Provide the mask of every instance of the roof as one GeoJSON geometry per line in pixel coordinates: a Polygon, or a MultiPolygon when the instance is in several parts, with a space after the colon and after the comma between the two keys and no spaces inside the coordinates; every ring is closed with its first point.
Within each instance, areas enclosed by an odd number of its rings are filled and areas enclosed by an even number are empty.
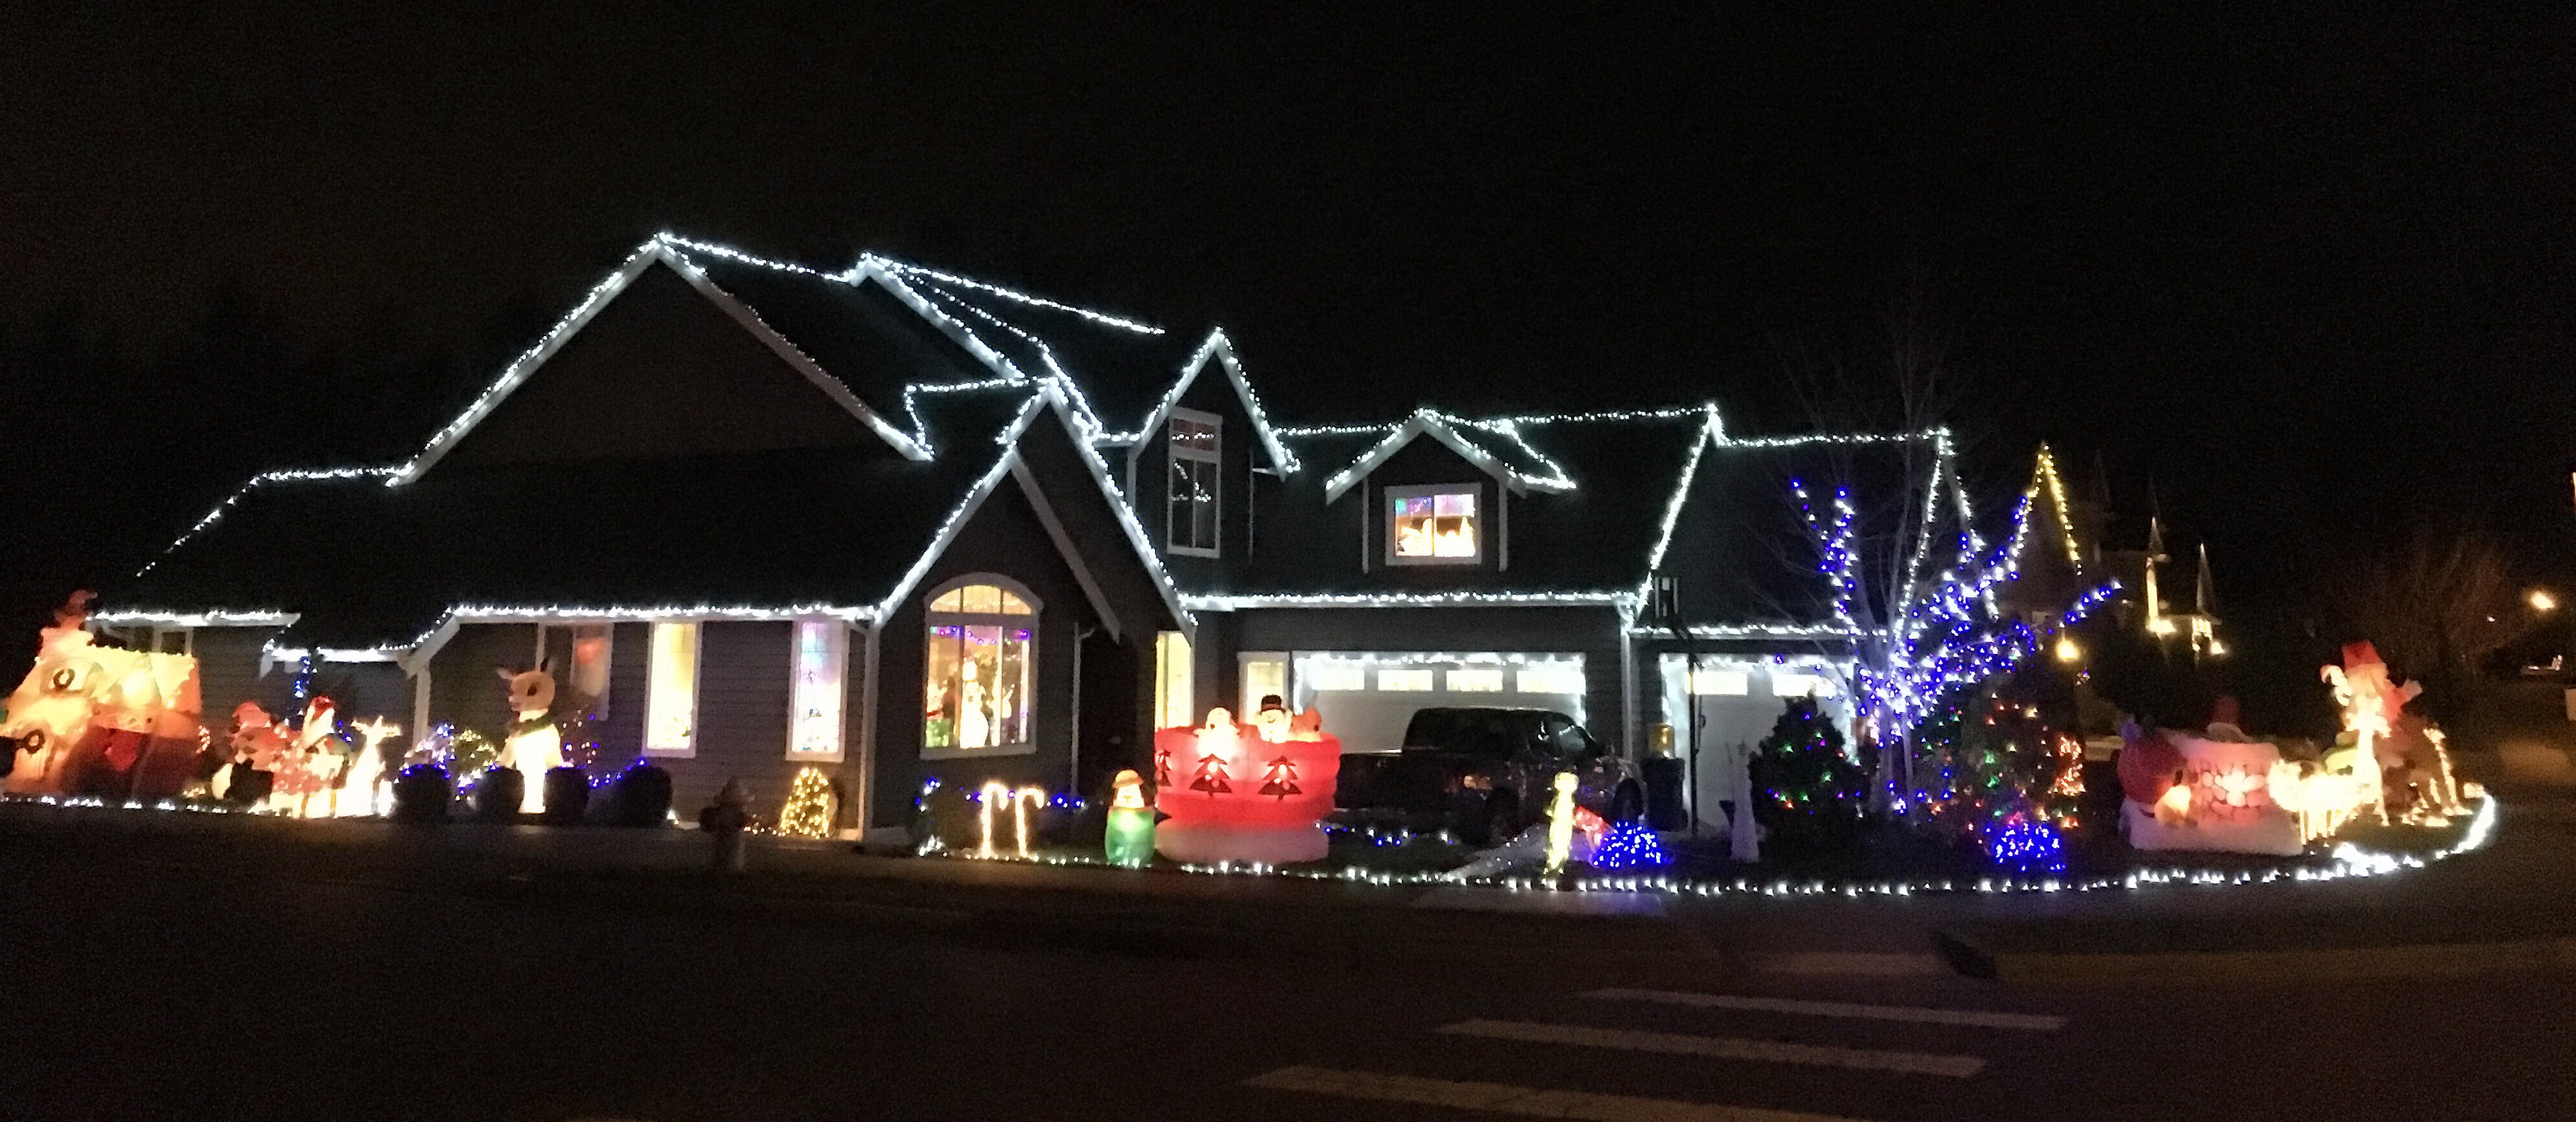
{"type": "Polygon", "coordinates": [[[1398,423],[1287,430],[1286,439],[1301,459],[1345,466],[1326,478],[1289,483],[1280,504],[1264,505],[1265,533],[1274,538],[1292,526],[1342,526],[1348,519],[1324,511],[1354,481],[1417,436],[1432,436],[1505,482],[1524,482],[1508,508],[1509,570],[1458,572],[1456,588],[1427,587],[1437,570],[1353,572],[1342,550],[1270,550],[1253,559],[1254,595],[1209,597],[1247,607],[1264,602],[1338,602],[1339,598],[1479,599],[1486,602],[1634,603],[1669,551],[1685,547],[1707,590],[1683,609],[1692,621],[1744,626],[1837,627],[1832,582],[1821,561],[1836,492],[1847,491],[1855,508],[1853,539],[1863,583],[1886,587],[1877,577],[1905,554],[1907,513],[1937,490],[1934,467],[1950,455],[1940,434],[1736,438],[1726,433],[1709,407],[1472,419],[1422,410],[1398,423]],[[1811,525],[1797,498],[1802,487],[1824,521],[1811,525]]]}

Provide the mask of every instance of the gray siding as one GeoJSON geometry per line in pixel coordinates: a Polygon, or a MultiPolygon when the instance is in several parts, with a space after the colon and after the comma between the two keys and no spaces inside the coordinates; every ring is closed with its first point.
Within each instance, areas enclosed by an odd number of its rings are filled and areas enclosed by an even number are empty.
{"type": "Polygon", "coordinates": [[[431,724],[450,724],[458,731],[471,731],[496,740],[506,735],[512,717],[508,712],[506,687],[494,671],[500,667],[524,669],[531,663],[536,638],[534,625],[524,624],[463,624],[432,660],[431,724]]]}
{"type": "Polygon", "coordinates": [[[264,680],[259,673],[260,651],[275,631],[269,628],[212,627],[195,629],[192,638],[198,665],[203,723],[220,739],[229,733],[232,712],[244,701],[254,701],[275,712],[292,685],[287,671],[281,667],[264,680]]]}
{"type": "MultiPolygon", "coordinates": [[[[739,779],[749,792],[751,812],[766,819],[776,816],[797,766],[786,759],[791,682],[789,657],[793,624],[778,622],[710,622],[702,624],[694,755],[688,758],[657,757],[654,762],[672,773],[675,809],[685,821],[692,821],[728,779],[739,779]]],[[[643,692],[639,686],[636,696],[640,706],[643,692]]]]}

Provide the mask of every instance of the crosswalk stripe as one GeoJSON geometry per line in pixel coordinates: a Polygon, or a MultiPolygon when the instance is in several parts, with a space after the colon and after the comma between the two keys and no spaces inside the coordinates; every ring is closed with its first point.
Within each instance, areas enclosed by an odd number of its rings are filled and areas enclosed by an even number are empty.
{"type": "Polygon", "coordinates": [[[1545,1044],[1562,1044],[1762,1062],[1772,1062],[1957,1077],[1974,1076],[1986,1063],[1980,1057],[1856,1049],[1739,1038],[1688,1035],[1584,1026],[1484,1020],[1470,1020],[1440,1027],[1441,1033],[1545,1044]]]}
{"type": "Polygon", "coordinates": [[[1409,1103],[1517,1115],[1602,1122],[1860,1122],[1842,1117],[1741,1106],[1435,1079],[1390,1074],[1291,1066],[1245,1080],[1245,1086],[1323,1094],[1362,1100],[1409,1103]]]}
{"type": "Polygon", "coordinates": [[[1589,992],[1581,996],[1594,999],[1640,1001],[1705,1008],[1903,1022],[2036,1031],[2062,1030],[2069,1019],[2061,1015],[1959,1010],[1634,989],[1613,988],[1589,992]]]}

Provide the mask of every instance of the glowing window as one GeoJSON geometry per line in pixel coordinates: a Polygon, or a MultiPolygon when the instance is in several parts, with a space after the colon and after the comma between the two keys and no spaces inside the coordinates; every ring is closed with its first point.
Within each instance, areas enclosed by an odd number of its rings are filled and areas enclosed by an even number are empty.
{"type": "Polygon", "coordinates": [[[1821,688],[1821,680],[1817,675],[1774,671],[1769,676],[1773,696],[1787,698],[1794,697],[1831,696],[1831,691],[1821,688]]]}
{"type": "Polygon", "coordinates": [[[650,755],[693,756],[701,625],[694,622],[661,622],[653,625],[648,681],[645,750],[650,755]]]}
{"type": "Polygon", "coordinates": [[[1241,703],[1240,713],[1258,713],[1262,698],[1277,695],[1284,702],[1289,700],[1288,677],[1288,660],[1284,654],[1245,652],[1239,656],[1241,703]]]}
{"type": "Polygon", "coordinates": [[[1482,556],[1477,518],[1478,489],[1471,486],[1389,488],[1385,493],[1390,510],[1388,561],[1392,564],[1470,564],[1482,556]]]}
{"type": "Polygon", "coordinates": [[[1692,676],[1692,693],[1703,696],[1747,696],[1750,692],[1750,674],[1741,670],[1712,670],[1702,669],[1692,676]]]}
{"type": "Polygon", "coordinates": [[[926,616],[923,748],[925,755],[1016,754],[1033,750],[1031,706],[1036,611],[1026,594],[994,584],[974,583],[948,589],[931,598],[926,616]]]}
{"type": "Polygon", "coordinates": [[[1219,554],[1220,418],[1175,409],[1169,423],[1168,459],[1169,467],[1167,542],[1173,552],[1211,557],[1219,554]]]}
{"type": "Polygon", "coordinates": [[[1382,691],[1405,692],[1429,691],[1433,689],[1433,672],[1427,668],[1395,668],[1389,667],[1378,670],[1378,688],[1382,691]]]}
{"type": "Polygon", "coordinates": [[[1334,691],[1349,692],[1362,691],[1367,688],[1366,673],[1362,665],[1346,662],[1315,662],[1302,667],[1300,673],[1311,690],[1319,692],[1334,691]]]}
{"type": "Polygon", "coordinates": [[[1156,653],[1155,703],[1156,728],[1192,727],[1200,723],[1194,711],[1193,683],[1194,665],[1191,646],[1184,633],[1168,631],[1157,634],[1156,653]]]}
{"type": "Polygon", "coordinates": [[[843,756],[845,673],[849,629],[839,619],[801,620],[795,624],[791,671],[792,717],[789,746],[789,758],[839,761],[843,756]]]}
{"type": "Polygon", "coordinates": [[[1491,668],[1463,668],[1450,670],[1446,674],[1446,685],[1449,690],[1461,692],[1500,692],[1504,689],[1503,670],[1491,668]]]}
{"type": "Polygon", "coordinates": [[[1579,666],[1536,666],[1518,670],[1516,677],[1517,693],[1580,696],[1585,691],[1584,676],[1579,666]]]}

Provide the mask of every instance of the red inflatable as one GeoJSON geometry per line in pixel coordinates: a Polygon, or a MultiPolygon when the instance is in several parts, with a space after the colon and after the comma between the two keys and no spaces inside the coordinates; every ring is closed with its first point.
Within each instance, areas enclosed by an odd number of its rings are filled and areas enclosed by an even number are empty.
{"type": "Polygon", "coordinates": [[[1222,708],[1212,710],[1203,728],[1166,728],[1156,732],[1155,807],[1168,817],[1154,832],[1155,850],[1172,860],[1190,863],[1284,864],[1320,860],[1327,854],[1327,838],[1319,822],[1331,811],[1341,749],[1337,738],[1322,733],[1310,713],[1291,719],[1284,711],[1269,710],[1257,724],[1237,726],[1222,708]]]}

